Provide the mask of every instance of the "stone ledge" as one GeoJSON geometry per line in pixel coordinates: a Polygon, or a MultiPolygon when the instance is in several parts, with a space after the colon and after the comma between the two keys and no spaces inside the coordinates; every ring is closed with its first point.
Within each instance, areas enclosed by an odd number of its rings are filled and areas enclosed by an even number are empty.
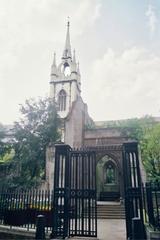
{"type": "MultiPolygon", "coordinates": [[[[12,227],[12,228],[9,226],[0,225],[0,234],[7,235],[5,236],[10,235],[11,237],[11,235],[19,237],[21,236],[23,240],[24,239],[35,239],[35,229],[32,230],[31,228],[28,232],[27,229],[22,228],[18,227],[12,227]]],[[[46,234],[46,239],[49,239],[49,234],[46,234]]]]}
{"type": "Polygon", "coordinates": [[[147,240],[159,240],[160,238],[160,231],[154,231],[150,226],[146,225],[147,240]]]}

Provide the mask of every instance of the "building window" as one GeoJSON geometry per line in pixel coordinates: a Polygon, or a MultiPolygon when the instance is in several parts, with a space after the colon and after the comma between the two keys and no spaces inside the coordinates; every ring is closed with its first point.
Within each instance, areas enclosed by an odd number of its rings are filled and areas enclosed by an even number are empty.
{"type": "Polygon", "coordinates": [[[108,184],[115,184],[116,182],[116,172],[115,165],[111,163],[110,163],[106,165],[106,169],[105,173],[106,171],[105,178],[105,183],[108,184]]]}
{"type": "Polygon", "coordinates": [[[59,109],[57,110],[61,111],[65,111],[66,109],[66,93],[63,89],[59,92],[58,99],[58,103],[59,109]]]}

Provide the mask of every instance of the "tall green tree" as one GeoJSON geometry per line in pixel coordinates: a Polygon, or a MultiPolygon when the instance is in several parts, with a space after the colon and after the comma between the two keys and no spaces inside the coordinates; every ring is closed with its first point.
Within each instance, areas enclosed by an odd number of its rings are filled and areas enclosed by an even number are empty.
{"type": "Polygon", "coordinates": [[[160,124],[156,124],[150,129],[146,132],[141,142],[141,146],[142,160],[146,170],[147,174],[149,180],[160,180],[160,124]]]}
{"type": "Polygon", "coordinates": [[[40,182],[44,176],[45,172],[45,162],[46,148],[50,143],[54,143],[60,139],[60,135],[58,129],[60,122],[56,109],[54,102],[48,98],[43,99],[39,99],[37,102],[33,99],[27,100],[23,106],[21,106],[20,110],[22,114],[22,117],[20,121],[15,123],[14,128],[14,143],[13,145],[15,153],[14,160],[19,166],[20,170],[19,175],[12,180],[13,187],[22,186],[30,187],[31,186],[37,186],[40,182]]]}

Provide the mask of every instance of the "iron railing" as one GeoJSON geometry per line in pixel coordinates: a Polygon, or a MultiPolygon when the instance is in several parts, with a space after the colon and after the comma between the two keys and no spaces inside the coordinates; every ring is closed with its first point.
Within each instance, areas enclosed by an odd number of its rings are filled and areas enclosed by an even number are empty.
{"type": "Polygon", "coordinates": [[[155,230],[160,230],[160,182],[147,182],[143,187],[143,196],[145,212],[145,222],[149,224],[155,230]]]}
{"type": "Polygon", "coordinates": [[[128,142],[123,144],[123,166],[124,182],[125,202],[126,223],[126,229],[127,239],[133,239],[134,235],[134,232],[132,227],[133,219],[138,218],[141,223],[142,227],[140,232],[139,233],[139,239],[146,239],[146,238],[143,215],[143,207],[141,183],[141,178],[139,160],[138,147],[137,142],[132,142],[128,143],[128,142]]]}
{"type": "Polygon", "coordinates": [[[74,236],[85,237],[97,237],[97,215],[96,192],[96,161],[95,152],[88,149],[82,149],[78,150],[72,149],[67,145],[58,144],[60,145],[56,145],[55,158],[55,164],[54,187],[54,220],[53,229],[51,237],[54,238],[74,236]]]}
{"type": "Polygon", "coordinates": [[[45,221],[46,231],[51,230],[51,229],[53,222],[53,192],[44,190],[18,190],[14,191],[8,190],[1,190],[0,193],[0,224],[14,226],[19,226],[25,228],[27,228],[27,230],[36,228],[36,217],[39,215],[44,215],[45,217],[45,221]]]}

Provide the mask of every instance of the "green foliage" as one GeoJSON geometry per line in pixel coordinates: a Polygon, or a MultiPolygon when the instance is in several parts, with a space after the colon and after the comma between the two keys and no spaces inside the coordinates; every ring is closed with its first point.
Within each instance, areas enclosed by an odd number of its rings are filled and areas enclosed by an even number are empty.
{"type": "Polygon", "coordinates": [[[5,130],[4,126],[0,123],[0,140],[2,140],[4,138],[5,134],[5,130]]]}
{"type": "Polygon", "coordinates": [[[160,124],[156,124],[144,134],[143,141],[141,141],[141,148],[142,158],[149,180],[160,180],[160,124]]]}
{"type": "Polygon", "coordinates": [[[138,119],[139,118],[135,118],[127,120],[126,121],[121,123],[120,126],[123,130],[123,133],[127,135],[129,137],[138,141],[141,141],[143,138],[144,133],[153,126],[154,122],[153,118],[151,117],[146,116],[146,117],[138,119]]]}
{"type": "Polygon", "coordinates": [[[5,136],[5,132],[4,128],[2,124],[0,124],[0,159],[2,159],[5,153],[5,145],[3,141],[5,136]]]}
{"type": "Polygon", "coordinates": [[[12,146],[14,149],[14,155],[13,160],[17,165],[20,170],[18,176],[17,174],[10,176],[11,178],[9,179],[10,187],[28,187],[37,186],[44,177],[45,175],[45,160],[46,148],[50,143],[54,143],[59,140],[60,136],[58,130],[59,124],[59,120],[54,102],[50,99],[46,98],[47,99],[40,99],[36,102],[34,99],[26,100],[25,105],[21,106],[20,110],[22,114],[22,119],[14,124],[14,141],[12,146]]]}
{"type": "Polygon", "coordinates": [[[11,149],[11,145],[10,143],[5,141],[6,136],[6,132],[5,128],[1,123],[0,126],[0,162],[4,162],[6,159],[4,157],[5,155],[10,153],[11,149]]]}
{"type": "Polygon", "coordinates": [[[105,123],[105,127],[110,127],[117,128],[121,129],[122,133],[126,136],[127,136],[132,139],[139,141],[141,141],[143,138],[144,133],[154,125],[154,119],[150,116],[146,116],[142,118],[135,118],[124,120],[113,121],[107,122],[105,123]]]}
{"type": "Polygon", "coordinates": [[[0,156],[0,163],[6,163],[12,161],[13,157],[14,157],[15,153],[14,149],[10,149],[10,152],[9,150],[2,156],[0,156]]]}
{"type": "Polygon", "coordinates": [[[148,179],[154,181],[158,179],[160,180],[160,124],[157,124],[152,117],[148,116],[141,118],[140,119],[136,118],[126,120],[114,121],[107,122],[105,123],[105,127],[110,127],[119,128],[123,134],[133,140],[137,140],[139,143],[141,151],[141,156],[147,175],[148,179]]]}
{"type": "Polygon", "coordinates": [[[158,179],[160,180],[160,124],[155,123],[154,119],[152,117],[146,116],[146,117],[138,119],[136,118],[123,121],[118,121],[117,126],[121,128],[123,134],[129,137],[130,138],[138,141],[140,146],[141,152],[141,157],[147,174],[147,178],[154,181],[158,179]]]}
{"type": "Polygon", "coordinates": [[[97,128],[96,127],[94,122],[90,122],[86,124],[85,125],[85,130],[89,130],[97,128]]]}

